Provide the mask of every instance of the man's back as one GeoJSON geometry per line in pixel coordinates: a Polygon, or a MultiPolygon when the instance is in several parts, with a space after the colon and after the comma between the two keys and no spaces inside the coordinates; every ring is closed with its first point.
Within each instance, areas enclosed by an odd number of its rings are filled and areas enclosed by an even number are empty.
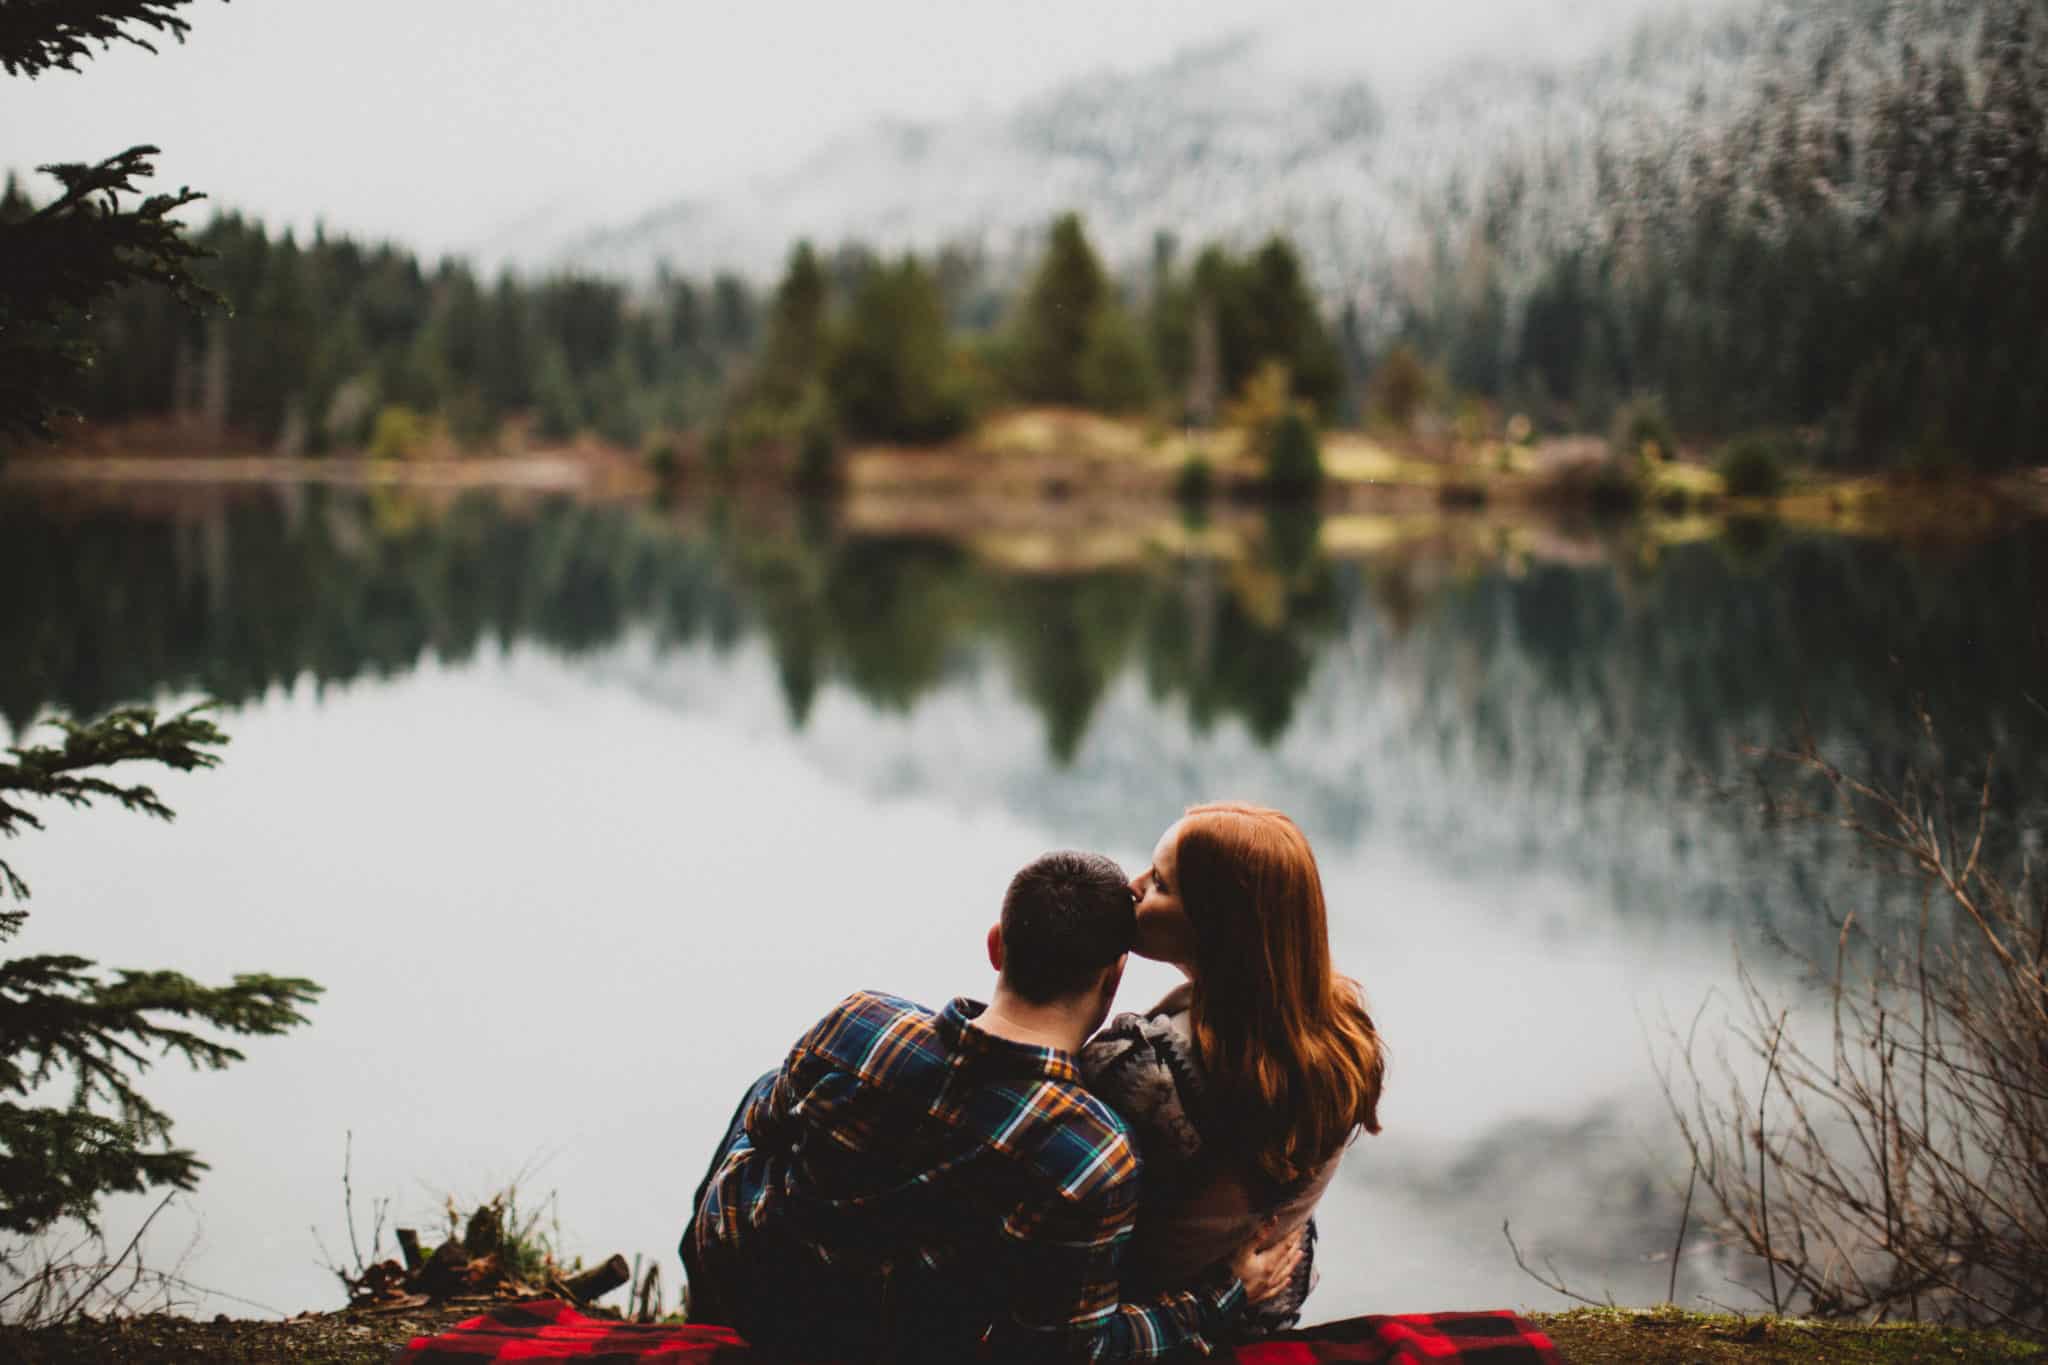
{"type": "Polygon", "coordinates": [[[772,1084],[750,1103],[741,1135],[710,1178],[688,1235],[693,1269],[731,1298],[742,1329],[770,1344],[811,1352],[907,1359],[969,1359],[985,1327],[995,1326],[997,1351],[1051,1358],[1102,1351],[1126,1358],[1171,1349],[1232,1309],[1241,1290],[1227,1274],[1206,1295],[1184,1294],[1149,1310],[1118,1304],[1115,1263],[1135,1224],[1138,1162],[1123,1122],[1084,1090],[1070,1053],[995,1037],[969,1024],[983,1007],[960,998],[936,1014],[892,996],[860,992],[841,1004],[798,1042],[772,1084]]]}

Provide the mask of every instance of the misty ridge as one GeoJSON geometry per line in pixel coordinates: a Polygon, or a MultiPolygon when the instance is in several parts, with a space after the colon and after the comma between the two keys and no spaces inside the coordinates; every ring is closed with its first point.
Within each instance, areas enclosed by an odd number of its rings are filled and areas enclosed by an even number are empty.
{"type": "MultiPolygon", "coordinates": [[[[1069,210],[1089,220],[1113,266],[1135,271],[1149,260],[1155,233],[1250,242],[1279,231],[1303,244],[1327,287],[1357,283],[1366,267],[1420,228],[1432,195],[1458,175],[1476,176],[1531,135],[1574,142],[1617,113],[1667,111],[1672,80],[1722,83],[1742,54],[1707,53],[1703,12],[1633,4],[1591,7],[1504,5],[1510,53],[1485,18],[1443,17],[1436,27],[1463,33],[1455,43],[1423,24],[1312,6],[1183,51],[1150,69],[1079,76],[1005,111],[976,111],[941,120],[884,119],[829,139],[810,156],[732,187],[653,205],[634,220],[561,233],[509,232],[480,244],[480,254],[536,269],[592,269],[640,279],[663,265],[686,272],[732,269],[765,278],[780,266],[789,241],[856,242],[883,251],[953,247],[986,256],[996,273],[1021,277],[1047,220],[1069,210]],[[1621,50],[1646,54],[1617,74],[1621,50]]],[[[1732,47],[1750,46],[1753,24],[1727,24],[1732,47]]]]}
{"type": "Polygon", "coordinates": [[[1902,40],[1928,61],[1974,54],[1992,7],[1888,0],[1641,0],[1601,5],[1508,4],[1491,15],[1452,10],[1430,22],[1317,6],[1185,51],[1149,70],[1078,77],[1012,109],[927,121],[887,119],[831,140],[801,162],[734,187],[659,203],[631,221],[563,232],[512,229],[479,243],[478,256],[533,270],[584,270],[646,280],[659,269],[770,278],[798,238],[884,251],[958,249],[983,259],[999,288],[1021,282],[1049,220],[1071,210],[1086,220],[1113,269],[1136,277],[1150,263],[1158,234],[1247,246],[1277,232],[1298,245],[1328,302],[1384,300],[1389,280],[1444,234],[1459,232],[1482,211],[1488,186],[1507,179],[1529,183],[1515,203],[1519,237],[1532,247],[1560,245],[1591,231],[1616,190],[1601,166],[1682,156],[1794,92],[1815,103],[1829,75],[1844,75],[1857,120],[1875,120],[1874,87],[1903,75],[1902,40]]]}

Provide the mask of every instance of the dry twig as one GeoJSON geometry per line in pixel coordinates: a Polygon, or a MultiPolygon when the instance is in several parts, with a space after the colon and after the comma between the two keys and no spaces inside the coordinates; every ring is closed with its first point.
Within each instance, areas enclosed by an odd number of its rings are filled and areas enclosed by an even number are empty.
{"type": "Polygon", "coordinates": [[[1544,1266],[1549,1275],[1548,1279],[1529,1265],[1511,1233],[1509,1220],[1503,1220],[1502,1231],[1518,1268],[1542,1286],[1564,1297],[1595,1307],[1615,1307],[1611,1295],[1604,1299],[1594,1299],[1569,1288],[1550,1258],[1545,1257],[1544,1266]]]}

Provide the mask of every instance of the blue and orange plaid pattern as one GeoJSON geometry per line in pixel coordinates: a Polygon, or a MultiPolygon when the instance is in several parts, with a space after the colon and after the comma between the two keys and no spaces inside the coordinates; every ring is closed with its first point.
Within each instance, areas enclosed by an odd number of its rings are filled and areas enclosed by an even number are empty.
{"type": "Polygon", "coordinates": [[[1072,1056],[995,1037],[969,1025],[983,1006],[960,998],[936,1014],[906,1000],[864,991],[850,997],[805,1034],[744,1113],[741,1132],[710,1177],[687,1235],[697,1262],[742,1281],[759,1246],[771,1241],[812,1259],[808,1271],[839,1284],[868,1287],[851,1299],[881,1315],[880,1333],[984,1309],[990,1351],[1004,1358],[1145,1360],[1207,1346],[1242,1311],[1243,1285],[1220,1267],[1202,1283],[1137,1305],[1119,1300],[1117,1263],[1136,1227],[1140,1164],[1124,1122],[1087,1092],[1072,1056]]]}

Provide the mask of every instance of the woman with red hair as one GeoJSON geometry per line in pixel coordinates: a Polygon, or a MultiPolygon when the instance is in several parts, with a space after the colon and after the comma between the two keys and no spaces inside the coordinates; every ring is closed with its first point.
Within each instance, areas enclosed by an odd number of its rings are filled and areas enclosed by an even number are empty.
{"type": "Polygon", "coordinates": [[[1275,810],[1238,802],[1192,806],[1159,840],[1149,867],[1131,882],[1137,910],[1136,953],[1179,966],[1189,979],[1144,1014],[1120,1014],[1084,1049],[1083,1066],[1090,1089],[1133,1124],[1145,1167],[1138,1232],[1122,1267],[1127,1292],[1185,1283],[1265,1225],[1274,1239],[1301,1234],[1307,1251],[1289,1291],[1253,1309],[1245,1324],[1254,1335],[1293,1326],[1313,1281],[1311,1214],[1356,1132],[1378,1133],[1377,1107],[1384,1074],[1384,1050],[1356,982],[1333,971],[1322,883],[1308,841],[1291,819],[1275,810]]]}

